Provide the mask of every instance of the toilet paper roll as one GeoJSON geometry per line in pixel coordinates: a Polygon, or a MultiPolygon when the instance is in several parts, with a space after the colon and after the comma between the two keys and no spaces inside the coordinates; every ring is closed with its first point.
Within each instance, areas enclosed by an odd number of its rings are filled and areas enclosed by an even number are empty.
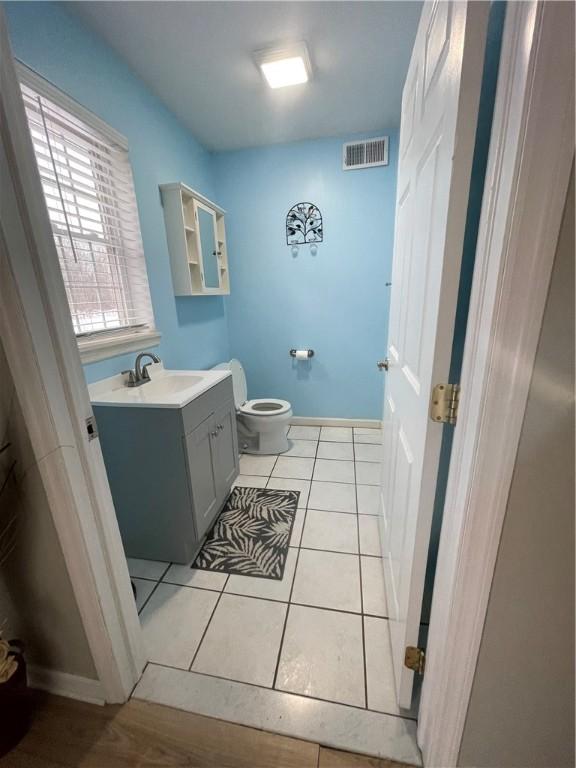
{"type": "Polygon", "coordinates": [[[296,352],[295,356],[297,360],[307,360],[309,359],[308,350],[296,350],[296,352]]]}

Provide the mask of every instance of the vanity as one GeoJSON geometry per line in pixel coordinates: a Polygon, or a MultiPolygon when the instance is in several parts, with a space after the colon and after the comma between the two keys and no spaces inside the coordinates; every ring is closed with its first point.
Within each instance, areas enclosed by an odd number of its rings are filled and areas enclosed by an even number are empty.
{"type": "Polygon", "coordinates": [[[151,380],[139,387],[126,387],[121,375],[90,385],[89,390],[125,552],[128,557],[140,558],[187,564],[194,559],[205,537],[225,503],[239,471],[236,417],[231,374],[227,371],[169,371],[159,364],[149,367],[151,380]]]}

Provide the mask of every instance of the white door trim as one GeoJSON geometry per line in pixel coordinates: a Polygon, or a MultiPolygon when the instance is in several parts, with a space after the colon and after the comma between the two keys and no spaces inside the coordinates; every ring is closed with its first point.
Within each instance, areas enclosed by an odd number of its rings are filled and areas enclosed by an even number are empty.
{"type": "Polygon", "coordinates": [[[526,2],[508,4],[471,300],[463,364],[459,418],[454,437],[434,591],[418,735],[425,765],[447,768],[457,764],[507,502],[574,152],[573,6],[567,21],[567,3],[526,2]]]}
{"type": "Polygon", "coordinates": [[[0,163],[1,204],[0,237],[0,333],[46,494],[105,701],[118,703],[127,699],[145,664],[141,633],[113,505],[98,439],[89,442],[85,421],[92,412],[57,256],[10,49],[5,19],[0,7],[0,163]]]}

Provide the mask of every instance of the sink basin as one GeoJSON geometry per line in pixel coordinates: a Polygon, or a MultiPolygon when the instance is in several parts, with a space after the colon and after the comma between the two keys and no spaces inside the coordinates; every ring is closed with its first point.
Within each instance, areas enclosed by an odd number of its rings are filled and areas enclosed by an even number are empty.
{"type": "Polygon", "coordinates": [[[166,370],[161,363],[148,366],[150,381],[137,387],[127,387],[122,376],[118,375],[89,385],[90,398],[93,405],[166,408],[182,408],[203,393],[230,375],[230,371],[222,370],[194,371],[166,370]]]}
{"type": "Polygon", "coordinates": [[[166,375],[154,379],[150,382],[142,385],[142,387],[146,387],[146,394],[163,395],[169,395],[178,393],[195,385],[203,380],[203,376],[193,375],[172,374],[168,373],[166,375]]]}

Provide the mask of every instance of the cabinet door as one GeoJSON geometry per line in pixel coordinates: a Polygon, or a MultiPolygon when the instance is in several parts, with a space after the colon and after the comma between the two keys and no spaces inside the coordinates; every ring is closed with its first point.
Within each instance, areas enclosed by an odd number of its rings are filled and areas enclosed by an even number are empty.
{"type": "Polygon", "coordinates": [[[210,416],[185,437],[189,471],[191,492],[194,509],[194,515],[198,539],[204,536],[212,523],[220,502],[218,485],[214,469],[218,466],[217,451],[219,437],[215,425],[214,416],[210,416]]]}
{"type": "Polygon", "coordinates": [[[237,441],[236,410],[233,402],[228,402],[214,413],[214,418],[217,436],[216,440],[215,473],[219,499],[223,500],[228,494],[232,484],[238,474],[239,465],[237,441]]]}
{"type": "Polygon", "coordinates": [[[216,228],[216,219],[215,212],[202,204],[196,201],[196,212],[198,227],[198,241],[200,245],[202,268],[202,276],[203,284],[205,289],[220,289],[220,266],[216,228]]]}

